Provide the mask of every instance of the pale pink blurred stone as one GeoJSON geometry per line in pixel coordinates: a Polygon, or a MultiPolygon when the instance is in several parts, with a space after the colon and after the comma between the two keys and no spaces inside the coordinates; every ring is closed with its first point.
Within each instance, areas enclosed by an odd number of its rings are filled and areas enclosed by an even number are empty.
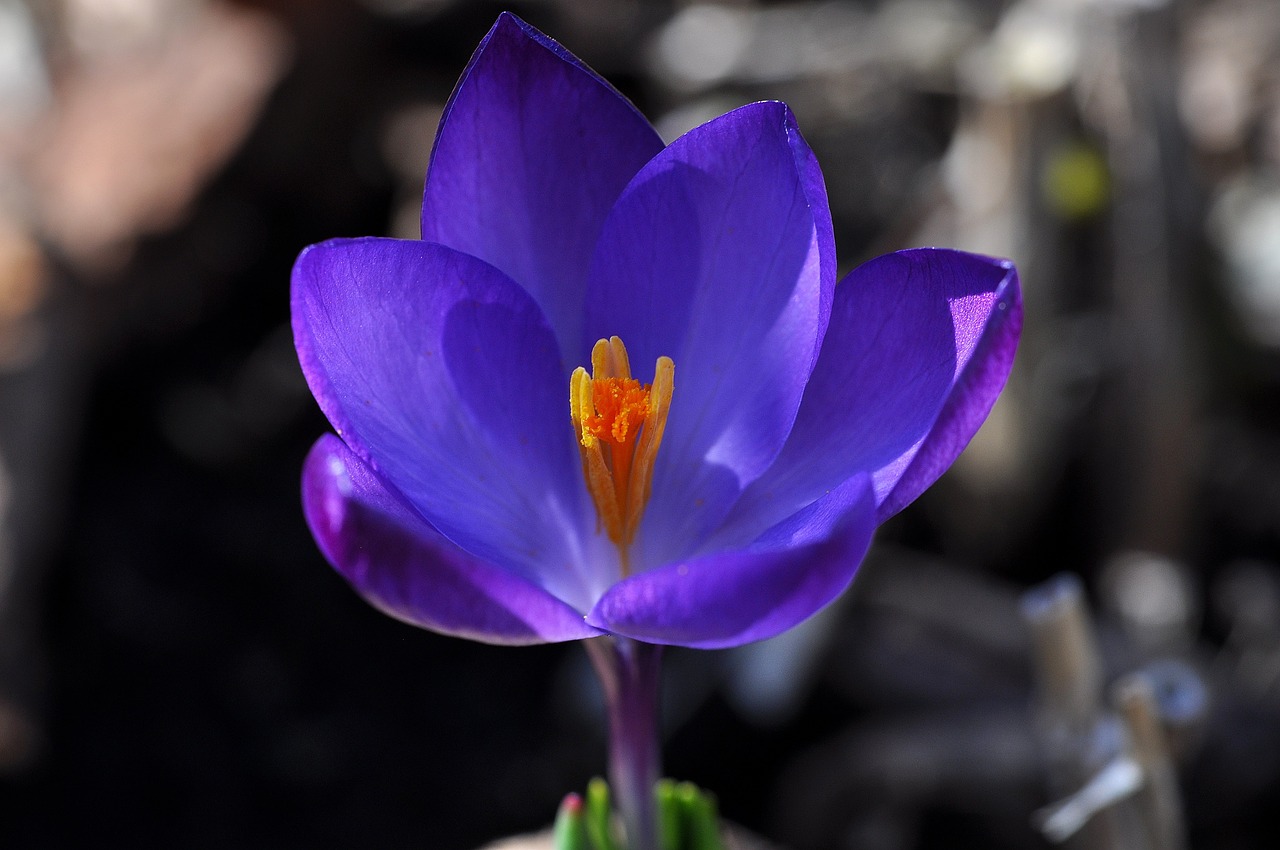
{"type": "Polygon", "coordinates": [[[136,236],[172,227],[207,180],[243,140],[288,61],[286,31],[268,15],[212,2],[199,4],[190,15],[178,17],[162,35],[125,52],[73,61],[55,77],[55,105],[34,137],[29,172],[39,221],[46,234],[78,262],[93,269],[124,261],[136,236]]]}

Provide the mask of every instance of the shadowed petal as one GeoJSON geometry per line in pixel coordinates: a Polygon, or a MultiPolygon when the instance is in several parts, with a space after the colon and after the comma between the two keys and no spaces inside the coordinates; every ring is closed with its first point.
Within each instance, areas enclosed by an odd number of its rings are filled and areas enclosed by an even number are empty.
{"type": "Polygon", "coordinates": [[[796,532],[813,523],[800,523],[767,536],[766,544],[744,551],[716,554],[683,563],[669,565],[626,579],[609,590],[586,618],[589,625],[646,642],[718,649],[768,638],[794,626],[833,600],[849,584],[864,556],[875,527],[875,504],[868,479],[863,475],[839,520],[831,524],[832,535],[827,539],[796,546],[776,548],[776,544],[802,542],[808,538],[796,532]]]}
{"type": "Polygon", "coordinates": [[[825,326],[834,270],[829,214],[820,172],[786,105],[772,102],[746,106],[687,133],[651,161],[627,189],[608,219],[593,263],[587,300],[588,324],[580,358],[594,339],[617,334],[627,344],[634,370],[646,381],[658,355],[671,356],[675,363],[675,389],[665,437],[655,470],[653,493],[637,543],[640,563],[657,564],[686,558],[719,522],[743,488],[768,467],[787,438],[825,326]]]}
{"type": "Polygon", "coordinates": [[[316,443],[305,462],[303,476],[303,502],[306,519],[324,555],[366,600],[385,613],[410,624],[451,635],[497,644],[526,644],[594,637],[598,632],[585,624],[581,614],[540,588],[515,575],[465,553],[435,531],[337,438],[327,434],[316,443]]]}
{"type": "Polygon", "coordinates": [[[915,249],[879,257],[860,266],[837,286],[829,329],[789,441],[773,467],[742,496],[716,540],[723,544],[752,539],[757,530],[793,513],[852,475],[873,472],[880,522],[913,500],[953,462],[985,418],[1009,374],[1021,325],[1021,298],[1014,266],[1006,261],[943,249],[915,249]]]}
{"type": "Polygon", "coordinates": [[[595,536],[586,517],[580,466],[573,444],[566,399],[567,376],[563,373],[552,333],[532,299],[501,272],[476,259],[435,244],[380,239],[325,242],[303,252],[294,268],[293,297],[294,338],[311,390],[343,440],[393,486],[442,534],[475,556],[516,571],[584,611],[611,576],[592,576],[583,570],[594,560],[579,550],[595,536]]]}
{"type": "Polygon", "coordinates": [[[503,270],[535,297],[569,354],[580,333],[586,274],[600,229],[612,204],[641,166],[662,149],[662,142],[645,119],[618,92],[558,44],[510,14],[503,14],[477,49],[447,105],[434,148],[424,194],[421,236],[480,258],[503,270]]]}

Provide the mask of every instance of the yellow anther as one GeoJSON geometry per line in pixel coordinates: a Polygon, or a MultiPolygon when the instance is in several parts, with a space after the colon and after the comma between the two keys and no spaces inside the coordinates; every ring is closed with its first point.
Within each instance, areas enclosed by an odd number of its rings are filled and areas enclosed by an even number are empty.
{"type": "Polygon", "coordinates": [[[594,502],[601,525],[618,548],[624,574],[629,571],[629,546],[633,541],[650,495],[655,460],[664,432],[673,389],[674,362],[668,357],[658,357],[653,384],[644,386],[632,378],[626,349],[619,337],[599,340],[592,350],[592,376],[588,376],[585,369],[579,366],[571,376],[570,407],[582,459],[584,479],[594,502]]]}

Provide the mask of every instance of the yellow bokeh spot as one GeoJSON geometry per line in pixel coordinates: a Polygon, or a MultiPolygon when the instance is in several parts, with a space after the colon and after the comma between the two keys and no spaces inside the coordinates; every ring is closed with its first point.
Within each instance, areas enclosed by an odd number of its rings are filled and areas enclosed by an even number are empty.
{"type": "Polygon", "coordinates": [[[1102,213],[1109,199],[1109,173],[1106,161],[1097,149],[1087,145],[1078,143],[1058,148],[1051,152],[1045,163],[1042,174],[1041,185],[1045,202],[1059,217],[1070,220],[1084,219],[1102,213]]]}

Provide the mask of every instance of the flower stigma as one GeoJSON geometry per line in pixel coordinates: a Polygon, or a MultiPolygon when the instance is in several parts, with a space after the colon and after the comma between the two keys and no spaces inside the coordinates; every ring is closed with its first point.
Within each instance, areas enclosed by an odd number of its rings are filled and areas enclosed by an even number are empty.
{"type": "Polygon", "coordinates": [[[620,337],[598,340],[592,349],[592,375],[580,366],[572,373],[570,385],[570,407],[587,487],[596,507],[599,522],[618,549],[623,577],[630,573],[629,552],[650,495],[655,460],[664,433],[673,390],[674,363],[666,355],[657,359],[653,384],[643,385],[632,377],[627,352],[620,337]]]}

